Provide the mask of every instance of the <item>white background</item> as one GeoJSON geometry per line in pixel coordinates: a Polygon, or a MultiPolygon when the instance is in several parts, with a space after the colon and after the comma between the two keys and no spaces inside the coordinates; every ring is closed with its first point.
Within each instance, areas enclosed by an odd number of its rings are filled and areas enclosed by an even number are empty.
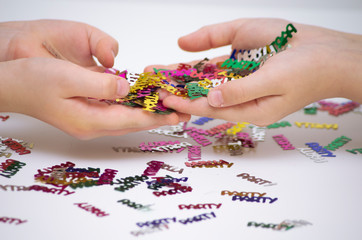
{"type": "MultiPolygon", "coordinates": [[[[178,204],[205,203],[223,203],[222,208],[215,210],[216,218],[183,226],[179,223],[171,223],[168,230],[138,237],[146,239],[247,239],[361,239],[362,197],[361,183],[362,155],[354,155],[344,150],[362,147],[361,114],[351,113],[338,117],[333,117],[321,112],[316,116],[309,116],[299,112],[286,118],[294,126],[281,129],[268,129],[265,142],[259,144],[255,151],[236,157],[213,153],[211,146],[202,149],[203,160],[214,160],[223,159],[235,164],[229,169],[187,168],[183,165],[187,158],[187,151],[176,154],[116,153],[111,147],[128,146],[138,146],[142,141],[179,140],[142,132],[118,137],[106,137],[86,142],[77,140],[39,121],[22,115],[12,114],[6,122],[0,122],[0,136],[21,139],[35,144],[32,154],[16,158],[28,164],[11,179],[0,179],[0,184],[29,185],[35,184],[33,175],[40,169],[68,161],[76,163],[78,167],[93,167],[118,169],[117,178],[132,176],[143,172],[148,161],[154,160],[163,161],[168,164],[185,168],[182,175],[161,170],[160,175],[189,176],[188,184],[194,188],[193,192],[157,198],[143,184],[122,194],[107,186],[77,190],[74,195],[62,196],[39,192],[7,192],[0,190],[0,215],[29,220],[23,225],[0,224],[1,239],[34,239],[38,238],[61,239],[134,239],[130,232],[138,229],[135,223],[169,217],[185,218],[212,211],[208,210],[178,210],[178,204]],[[284,151],[273,141],[272,135],[284,134],[295,147],[305,147],[305,142],[317,142],[324,146],[343,134],[353,140],[336,151],[337,158],[331,158],[328,163],[317,164],[296,151],[284,151]],[[231,201],[230,197],[221,195],[221,190],[265,192],[271,197],[278,197],[278,201],[272,204],[263,204],[231,201]],[[246,226],[249,221],[268,223],[279,223],[286,219],[303,219],[314,224],[282,232],[246,226]],[[294,121],[302,121],[324,123],[339,123],[339,130],[313,129],[303,129],[295,126],[294,121]],[[235,176],[244,172],[278,183],[275,187],[262,187],[235,176]],[[125,197],[142,204],[153,204],[153,211],[143,213],[116,202],[125,197]],[[73,205],[78,202],[87,202],[109,213],[109,217],[99,218],[73,205]]],[[[115,67],[121,69],[130,69],[141,72],[145,66],[156,63],[165,64],[230,54],[230,46],[201,53],[185,53],[177,47],[177,38],[206,25],[244,17],[271,17],[284,18],[296,22],[317,25],[343,31],[361,34],[362,10],[361,1],[251,1],[80,1],[0,1],[0,21],[27,20],[48,18],[81,21],[98,27],[118,39],[120,48],[115,67]]],[[[224,121],[214,120],[203,127],[208,129],[224,121]]]]}

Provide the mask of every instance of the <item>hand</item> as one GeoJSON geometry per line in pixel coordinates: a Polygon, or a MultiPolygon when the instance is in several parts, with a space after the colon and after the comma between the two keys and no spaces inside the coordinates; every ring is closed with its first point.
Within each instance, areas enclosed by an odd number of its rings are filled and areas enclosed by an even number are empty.
{"type": "Polygon", "coordinates": [[[164,125],[174,125],[180,121],[188,121],[189,117],[185,115],[173,113],[169,115],[160,115],[142,110],[121,105],[111,105],[95,100],[88,99],[88,97],[99,99],[114,99],[126,96],[129,90],[129,85],[125,80],[115,75],[90,71],[67,61],[49,58],[26,58],[10,61],[0,62],[1,87],[0,92],[0,111],[22,113],[37,118],[54,126],[80,139],[89,139],[106,135],[120,135],[136,131],[151,129],[164,125]]]}
{"type": "Polygon", "coordinates": [[[88,139],[106,135],[121,135],[126,133],[154,128],[163,125],[172,125],[189,119],[189,115],[183,114],[158,115],[139,109],[133,109],[120,105],[109,105],[93,100],[89,100],[88,96],[99,99],[113,99],[126,96],[129,90],[129,85],[126,80],[110,74],[97,73],[93,71],[103,72],[106,67],[112,67],[118,51],[118,42],[102,31],[86,24],[68,21],[48,20],[0,23],[0,72],[1,76],[0,101],[0,111],[15,112],[26,114],[51,124],[73,136],[83,139],[88,139]],[[103,66],[98,66],[92,57],[95,56],[103,66]],[[55,57],[66,61],[56,60],[55,57]]]}
{"type": "MultiPolygon", "coordinates": [[[[293,23],[298,31],[288,42],[292,47],[270,58],[259,70],[247,77],[229,82],[210,91],[207,98],[200,98],[193,100],[184,100],[176,96],[169,96],[164,99],[164,104],[168,107],[175,109],[179,112],[202,116],[225,119],[231,121],[246,121],[261,126],[265,126],[277,121],[311,103],[321,99],[335,97],[344,97],[362,103],[362,36],[334,31],[317,27],[293,23]]],[[[189,51],[201,51],[231,44],[233,49],[252,49],[262,47],[270,43],[285,30],[288,21],[276,19],[241,19],[233,21],[204,27],[197,31],[179,39],[179,44],[182,49],[189,51]]]]}
{"type": "Polygon", "coordinates": [[[55,57],[72,62],[78,65],[103,72],[105,68],[99,68],[93,58],[94,55],[104,67],[112,67],[114,63],[114,58],[118,52],[118,42],[110,36],[96,28],[86,24],[77,22],[57,20],[39,20],[37,21],[25,21],[0,23],[0,62],[22,58],[33,57],[55,57]]]}

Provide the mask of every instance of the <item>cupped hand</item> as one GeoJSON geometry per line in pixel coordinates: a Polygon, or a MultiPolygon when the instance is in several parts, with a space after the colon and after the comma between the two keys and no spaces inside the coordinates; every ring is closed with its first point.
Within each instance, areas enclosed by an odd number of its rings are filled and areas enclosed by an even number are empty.
{"type": "Polygon", "coordinates": [[[0,92],[0,111],[22,113],[37,118],[54,126],[77,138],[88,139],[108,135],[121,135],[132,132],[155,128],[164,125],[173,125],[189,119],[188,115],[173,113],[169,115],[160,115],[145,111],[139,108],[132,108],[121,105],[110,105],[95,99],[114,99],[126,96],[129,91],[129,86],[126,80],[115,75],[103,73],[94,72],[67,61],[50,58],[24,58],[16,60],[0,62],[1,87],[0,92]]]}
{"type": "MultiPolygon", "coordinates": [[[[321,99],[335,97],[344,97],[362,103],[362,36],[353,34],[339,32],[319,27],[293,23],[297,31],[288,42],[292,47],[285,50],[268,59],[264,65],[254,73],[246,77],[223,84],[210,91],[207,98],[199,98],[194,100],[184,99],[174,96],[169,96],[164,99],[165,106],[175,109],[179,112],[234,121],[246,121],[262,126],[273,123],[311,103],[321,99]]],[[[179,46],[183,49],[189,51],[201,51],[231,44],[233,49],[250,49],[259,48],[271,43],[283,31],[289,22],[281,19],[241,19],[233,21],[204,27],[197,31],[179,39],[179,46]]]]}

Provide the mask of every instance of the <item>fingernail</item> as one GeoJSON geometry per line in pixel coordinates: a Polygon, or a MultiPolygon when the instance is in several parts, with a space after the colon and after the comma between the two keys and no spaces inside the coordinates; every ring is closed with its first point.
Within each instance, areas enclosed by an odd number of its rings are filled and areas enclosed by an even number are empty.
{"type": "Polygon", "coordinates": [[[222,107],[224,102],[222,94],[220,90],[213,90],[209,92],[208,97],[208,101],[211,106],[216,107],[222,107]]]}
{"type": "Polygon", "coordinates": [[[123,97],[127,95],[129,91],[129,86],[128,82],[123,79],[119,79],[118,81],[117,79],[117,94],[119,97],[123,97]]]}

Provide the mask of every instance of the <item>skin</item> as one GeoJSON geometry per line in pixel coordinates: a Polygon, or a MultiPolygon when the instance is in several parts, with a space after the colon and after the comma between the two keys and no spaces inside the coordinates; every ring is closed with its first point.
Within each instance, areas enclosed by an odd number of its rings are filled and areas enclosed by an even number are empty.
{"type": "Polygon", "coordinates": [[[117,41],[105,33],[89,25],[76,22],[52,20],[39,20],[41,21],[10,22],[0,23],[0,112],[14,112],[28,115],[50,124],[79,139],[89,139],[107,135],[122,135],[132,132],[156,128],[162,125],[173,125],[181,121],[187,121],[190,116],[186,114],[174,113],[167,115],[160,115],[142,110],[119,105],[109,105],[90,98],[103,99],[114,99],[126,96],[129,91],[129,83],[124,79],[110,74],[102,73],[105,69],[113,66],[115,57],[118,52],[118,45],[117,41]],[[55,55],[43,46],[44,42],[55,51],[55,55]],[[92,57],[96,57],[102,66],[98,66],[92,57]]]}
{"type": "MultiPolygon", "coordinates": [[[[176,96],[169,96],[164,99],[164,104],[180,112],[201,116],[223,119],[230,121],[245,121],[253,123],[259,126],[266,126],[277,121],[309,104],[322,99],[336,97],[344,97],[362,104],[362,35],[339,32],[323,28],[295,23],[293,23],[298,32],[287,40],[292,47],[270,58],[259,70],[247,77],[223,84],[210,91],[207,97],[192,100],[180,98],[176,96]]],[[[182,49],[193,52],[206,50],[232,44],[232,49],[250,49],[259,48],[271,43],[283,31],[289,22],[281,19],[240,19],[229,22],[206,26],[186,36],[180,38],[178,42],[182,49]]],[[[225,56],[210,60],[215,63],[226,59],[225,56]]],[[[159,68],[175,68],[178,64],[167,66],[151,66],[159,68]]],[[[147,67],[146,71],[152,69],[147,67]]]]}

